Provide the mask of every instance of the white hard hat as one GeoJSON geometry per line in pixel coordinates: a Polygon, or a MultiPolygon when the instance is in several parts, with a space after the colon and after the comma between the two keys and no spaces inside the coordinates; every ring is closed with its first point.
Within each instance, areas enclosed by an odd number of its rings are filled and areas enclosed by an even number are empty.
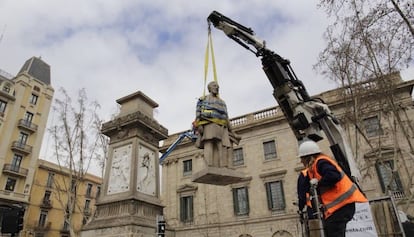
{"type": "Polygon", "coordinates": [[[319,147],[316,142],[315,142],[311,140],[307,140],[302,142],[301,142],[299,146],[298,152],[299,157],[302,157],[311,155],[321,153],[321,151],[319,147]]]}

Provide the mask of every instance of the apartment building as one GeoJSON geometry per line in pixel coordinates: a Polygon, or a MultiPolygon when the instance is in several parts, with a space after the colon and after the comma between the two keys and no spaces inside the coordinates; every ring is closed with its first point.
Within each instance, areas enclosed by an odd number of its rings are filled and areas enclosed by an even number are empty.
{"type": "Polygon", "coordinates": [[[0,70],[0,162],[1,171],[0,178],[0,218],[11,207],[25,208],[29,204],[34,175],[43,137],[54,92],[51,82],[50,66],[40,58],[36,57],[32,57],[26,61],[15,77],[10,74],[0,70]]]}
{"type": "Polygon", "coordinates": [[[100,194],[102,178],[87,173],[80,177],[74,175],[70,176],[70,170],[49,161],[38,159],[38,167],[35,175],[31,193],[30,203],[26,211],[24,226],[21,236],[48,237],[59,237],[70,236],[70,229],[75,236],[79,236],[82,226],[88,222],[95,212],[95,203],[100,194]],[[70,200],[74,200],[73,212],[71,212],[71,220],[65,219],[65,214],[69,212],[70,200]]]}
{"type": "MultiPolygon", "coordinates": [[[[212,237],[224,236],[229,237],[284,237],[301,236],[301,226],[295,203],[297,201],[296,186],[298,174],[303,168],[297,155],[297,141],[279,107],[272,107],[231,119],[232,129],[242,137],[241,143],[234,147],[233,164],[235,171],[243,173],[246,178],[241,182],[223,186],[191,182],[192,175],[206,167],[203,157],[203,150],[197,149],[191,141],[187,140],[178,145],[164,161],[162,165],[162,201],[165,206],[164,213],[168,229],[172,230],[176,237],[190,236],[195,237],[207,236],[212,237]]],[[[410,197],[414,194],[414,187],[412,183],[414,161],[412,157],[413,126],[414,114],[413,92],[414,80],[402,81],[398,73],[390,75],[387,80],[391,83],[385,90],[380,90],[379,80],[371,80],[354,87],[340,88],[322,93],[316,96],[323,99],[343,124],[357,163],[362,175],[360,184],[370,200],[390,195],[396,200],[397,207],[408,214],[414,215],[413,203],[410,197]],[[357,121],[351,112],[357,108],[360,113],[357,121]],[[352,95],[357,91],[361,92],[358,102],[352,95]],[[395,101],[383,100],[391,93],[395,101]]],[[[161,149],[162,153],[179,137],[180,133],[169,136],[161,149]]],[[[319,142],[323,151],[330,154],[328,140],[319,142]]]]}

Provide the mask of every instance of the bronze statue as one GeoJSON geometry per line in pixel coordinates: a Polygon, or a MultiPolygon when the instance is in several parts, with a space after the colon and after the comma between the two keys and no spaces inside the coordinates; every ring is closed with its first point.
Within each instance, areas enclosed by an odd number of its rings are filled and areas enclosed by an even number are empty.
{"type": "Polygon", "coordinates": [[[238,144],[241,138],[232,131],[228,117],[226,104],[219,96],[219,86],[217,82],[213,81],[208,84],[208,90],[211,94],[200,98],[197,104],[196,115],[196,119],[194,123],[195,129],[198,136],[196,143],[196,147],[204,149],[204,157],[206,160],[208,166],[217,167],[229,167],[229,163],[232,159],[233,150],[232,145],[234,143],[238,144]]]}

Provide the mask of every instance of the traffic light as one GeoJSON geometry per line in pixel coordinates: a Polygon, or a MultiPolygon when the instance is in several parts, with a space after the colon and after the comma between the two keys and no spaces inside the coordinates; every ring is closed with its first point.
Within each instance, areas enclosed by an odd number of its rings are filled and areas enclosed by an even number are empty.
{"type": "Polygon", "coordinates": [[[157,216],[157,237],[163,237],[165,236],[166,224],[165,219],[164,221],[163,216],[157,216]]]}

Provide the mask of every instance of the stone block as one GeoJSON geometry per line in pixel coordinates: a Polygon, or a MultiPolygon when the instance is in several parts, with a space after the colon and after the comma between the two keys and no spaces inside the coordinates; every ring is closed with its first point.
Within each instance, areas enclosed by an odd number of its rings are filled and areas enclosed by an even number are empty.
{"type": "Polygon", "coordinates": [[[192,178],[192,182],[208,184],[216,185],[220,185],[224,186],[225,185],[232,184],[244,181],[250,177],[246,177],[243,173],[227,168],[209,167],[208,167],[194,174],[192,178]]]}

